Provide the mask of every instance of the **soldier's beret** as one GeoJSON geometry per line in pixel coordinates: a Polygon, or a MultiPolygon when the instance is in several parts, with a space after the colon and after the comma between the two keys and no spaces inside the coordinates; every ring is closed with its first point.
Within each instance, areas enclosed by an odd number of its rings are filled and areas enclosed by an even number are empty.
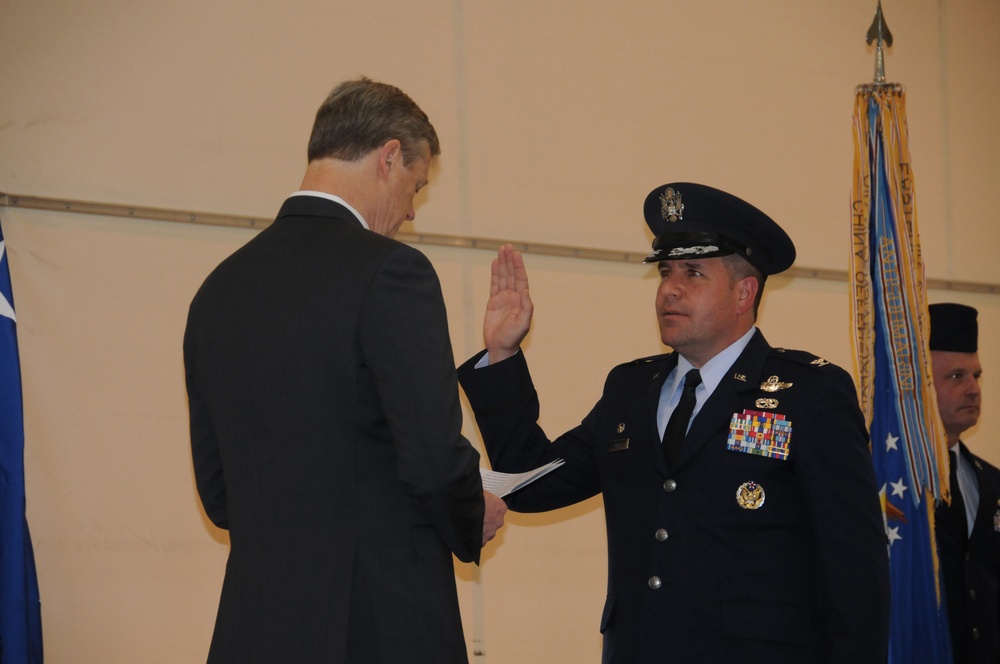
{"type": "Polygon", "coordinates": [[[644,263],[699,257],[704,258],[738,254],[766,275],[782,272],[792,265],[796,256],[793,242],[780,226],[768,216],[749,203],[729,193],[701,184],[678,182],[657,187],[645,198],[644,209],[645,221],[655,236],[652,244],[653,252],[645,258],[644,263]]]}
{"type": "Polygon", "coordinates": [[[929,348],[933,350],[972,353],[977,352],[978,331],[977,310],[970,306],[953,303],[939,303],[929,305],[930,322],[931,326],[929,348]]]}

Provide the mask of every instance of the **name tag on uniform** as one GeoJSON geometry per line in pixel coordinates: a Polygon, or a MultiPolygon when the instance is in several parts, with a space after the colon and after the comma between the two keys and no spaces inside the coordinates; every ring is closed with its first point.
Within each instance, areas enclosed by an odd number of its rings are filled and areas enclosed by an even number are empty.
{"type": "Polygon", "coordinates": [[[612,441],[607,444],[607,452],[618,452],[627,450],[629,447],[629,439],[627,438],[612,441]]]}

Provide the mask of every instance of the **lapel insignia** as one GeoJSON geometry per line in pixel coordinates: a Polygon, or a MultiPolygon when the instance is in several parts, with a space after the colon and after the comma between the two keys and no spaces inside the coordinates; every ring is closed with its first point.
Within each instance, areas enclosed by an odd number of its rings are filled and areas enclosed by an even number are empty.
{"type": "Polygon", "coordinates": [[[624,432],[625,428],[625,424],[623,423],[619,423],[617,427],[617,433],[619,433],[620,434],[624,432]]]}
{"type": "Polygon", "coordinates": [[[727,450],[787,461],[793,424],[782,414],[746,409],[741,413],[734,413],[732,417],[726,446],[727,450]]]}
{"type": "Polygon", "coordinates": [[[766,392],[774,392],[792,387],[793,383],[789,383],[781,382],[778,376],[771,376],[766,381],[761,383],[760,389],[766,392]]]}
{"type": "Polygon", "coordinates": [[[831,363],[825,359],[821,358],[816,358],[810,362],[810,364],[818,366],[825,366],[831,363]]]}
{"type": "Polygon", "coordinates": [[[755,510],[761,507],[765,501],[765,495],[763,487],[752,481],[744,482],[737,490],[736,497],[737,504],[744,509],[751,510],[755,510]]]}
{"type": "Polygon", "coordinates": [[[766,409],[773,409],[777,408],[779,403],[777,399],[769,398],[760,398],[756,400],[755,405],[757,408],[766,409]]]}
{"type": "Polygon", "coordinates": [[[733,376],[734,379],[742,382],[746,382],[746,377],[744,374],[736,373],[733,376]]]}

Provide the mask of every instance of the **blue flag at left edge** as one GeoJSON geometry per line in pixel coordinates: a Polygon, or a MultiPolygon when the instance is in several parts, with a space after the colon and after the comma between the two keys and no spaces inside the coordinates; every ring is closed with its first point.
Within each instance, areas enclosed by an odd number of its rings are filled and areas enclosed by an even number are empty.
{"type": "Polygon", "coordinates": [[[23,405],[13,297],[5,243],[0,226],[0,664],[41,664],[43,660],[40,601],[33,552],[25,512],[23,405]]]}

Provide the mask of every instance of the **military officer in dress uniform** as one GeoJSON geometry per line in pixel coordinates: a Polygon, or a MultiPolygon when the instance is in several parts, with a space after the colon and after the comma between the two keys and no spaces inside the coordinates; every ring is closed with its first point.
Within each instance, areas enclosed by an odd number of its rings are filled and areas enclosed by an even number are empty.
{"type": "Polygon", "coordinates": [[[1000,615],[998,611],[1000,576],[1000,470],[973,454],[960,439],[961,434],[976,424],[980,415],[981,393],[979,382],[982,371],[977,352],[978,325],[976,309],[962,304],[942,303],[929,306],[931,325],[930,346],[938,405],[951,453],[951,505],[941,504],[936,511],[936,534],[947,605],[955,664],[1000,663],[1000,615]]]}
{"type": "Polygon", "coordinates": [[[884,664],[887,652],[889,588],[886,540],[867,434],[853,382],[847,372],[810,353],[771,347],[754,324],[766,276],[786,270],[794,261],[795,247],[784,231],[765,214],[740,198],[701,184],[675,183],[656,188],[644,202],[645,219],[656,238],[646,262],[658,264],[660,280],[654,303],[662,340],[674,352],[621,364],[609,372],[601,399],[577,427],[551,441],[536,423],[540,405],[520,346],[534,314],[523,259],[507,245],[493,263],[484,333],[486,349],[459,368],[459,378],[469,398],[494,469],[518,473],[560,457],[565,465],[507,498],[510,509],[529,512],[557,509],[602,493],[608,540],[608,594],[600,624],[605,664],[829,663],[884,664]]]}

